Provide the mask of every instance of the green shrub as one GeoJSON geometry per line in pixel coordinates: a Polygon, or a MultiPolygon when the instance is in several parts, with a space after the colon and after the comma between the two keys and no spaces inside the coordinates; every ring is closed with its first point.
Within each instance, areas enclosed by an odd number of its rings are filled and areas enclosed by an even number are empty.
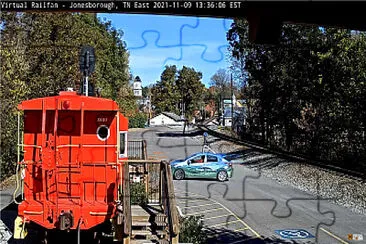
{"type": "Polygon", "coordinates": [[[180,227],[179,242],[185,243],[202,244],[207,242],[206,234],[203,229],[202,216],[203,218],[202,214],[201,216],[191,216],[180,218],[180,227]]]}
{"type": "Polygon", "coordinates": [[[131,204],[143,205],[147,204],[148,198],[147,200],[147,195],[145,191],[145,184],[140,182],[140,183],[135,182],[130,184],[130,190],[131,204]]]}
{"type": "Polygon", "coordinates": [[[144,128],[147,121],[147,115],[141,112],[140,112],[128,118],[129,120],[129,128],[144,128]]]}
{"type": "Polygon", "coordinates": [[[223,130],[228,131],[232,131],[232,128],[228,126],[223,128],[225,129],[223,130]]]}

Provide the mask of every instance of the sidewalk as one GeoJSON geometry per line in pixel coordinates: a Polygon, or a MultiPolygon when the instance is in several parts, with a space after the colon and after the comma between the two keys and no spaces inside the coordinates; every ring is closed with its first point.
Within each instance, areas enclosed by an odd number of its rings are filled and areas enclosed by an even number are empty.
{"type": "Polygon", "coordinates": [[[11,177],[7,179],[0,183],[0,213],[1,217],[0,222],[0,244],[4,244],[8,243],[8,241],[12,236],[12,230],[9,230],[8,226],[3,222],[4,218],[6,219],[7,214],[5,214],[3,210],[7,207],[12,203],[13,203],[13,194],[16,187],[16,184],[14,180],[15,177],[11,177]]]}
{"type": "Polygon", "coordinates": [[[9,205],[13,202],[13,194],[16,187],[15,177],[11,177],[1,182],[0,187],[0,211],[7,207],[9,205]]]}

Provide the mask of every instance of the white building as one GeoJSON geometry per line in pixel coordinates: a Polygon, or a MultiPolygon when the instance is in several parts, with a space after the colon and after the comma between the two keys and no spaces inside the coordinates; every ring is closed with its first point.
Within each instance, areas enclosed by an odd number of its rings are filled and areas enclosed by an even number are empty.
{"type": "Polygon", "coordinates": [[[134,80],[133,84],[133,88],[134,96],[138,97],[142,97],[142,83],[140,78],[138,77],[140,76],[136,76],[136,78],[134,80]]]}
{"type": "Polygon", "coordinates": [[[231,106],[229,107],[224,111],[223,120],[223,126],[227,127],[231,127],[232,125],[232,115],[231,106]]]}
{"type": "Polygon", "coordinates": [[[176,115],[177,114],[166,112],[164,112],[150,119],[150,126],[162,126],[166,125],[173,126],[183,126],[184,124],[184,120],[181,119],[180,116],[176,115]]]}

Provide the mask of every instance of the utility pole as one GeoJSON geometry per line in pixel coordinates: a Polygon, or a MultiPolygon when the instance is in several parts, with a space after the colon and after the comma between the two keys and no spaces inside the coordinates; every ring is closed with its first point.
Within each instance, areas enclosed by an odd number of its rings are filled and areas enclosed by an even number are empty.
{"type": "Polygon", "coordinates": [[[183,87],[181,90],[181,116],[183,120],[184,117],[184,100],[183,87]]]}
{"type": "Polygon", "coordinates": [[[224,124],[223,123],[223,120],[222,121],[221,118],[223,119],[223,114],[222,103],[223,103],[222,100],[222,91],[220,91],[219,106],[219,117],[220,125],[224,124]]]}
{"type": "Polygon", "coordinates": [[[149,104],[148,109],[148,126],[150,126],[151,114],[151,91],[149,87],[148,90],[148,99],[149,103],[148,106],[149,104]]]}
{"type": "MultiPolygon", "coordinates": [[[[185,134],[186,125],[185,110],[184,97],[183,86],[181,90],[182,94],[182,118],[184,123],[183,130],[183,134],[185,134]]],[[[183,79],[183,84],[185,84],[185,82],[183,79]]]]}
{"type": "Polygon", "coordinates": [[[234,116],[233,109],[234,109],[233,106],[234,106],[233,103],[233,83],[232,72],[231,75],[231,127],[233,131],[234,116]]]}

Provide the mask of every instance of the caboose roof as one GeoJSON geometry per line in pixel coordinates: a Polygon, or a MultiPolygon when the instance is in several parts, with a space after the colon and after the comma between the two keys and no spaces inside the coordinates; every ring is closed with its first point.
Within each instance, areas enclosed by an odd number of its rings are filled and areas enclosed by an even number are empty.
{"type": "Polygon", "coordinates": [[[55,110],[57,105],[58,110],[81,110],[81,106],[83,103],[83,110],[92,110],[113,111],[117,111],[119,110],[118,106],[116,102],[112,100],[103,98],[87,96],[82,96],[73,91],[63,91],[57,96],[53,96],[33,99],[24,101],[19,104],[18,107],[19,110],[42,110],[44,104],[47,110],[55,110]],[[68,105],[66,109],[64,104],[68,105]]]}

